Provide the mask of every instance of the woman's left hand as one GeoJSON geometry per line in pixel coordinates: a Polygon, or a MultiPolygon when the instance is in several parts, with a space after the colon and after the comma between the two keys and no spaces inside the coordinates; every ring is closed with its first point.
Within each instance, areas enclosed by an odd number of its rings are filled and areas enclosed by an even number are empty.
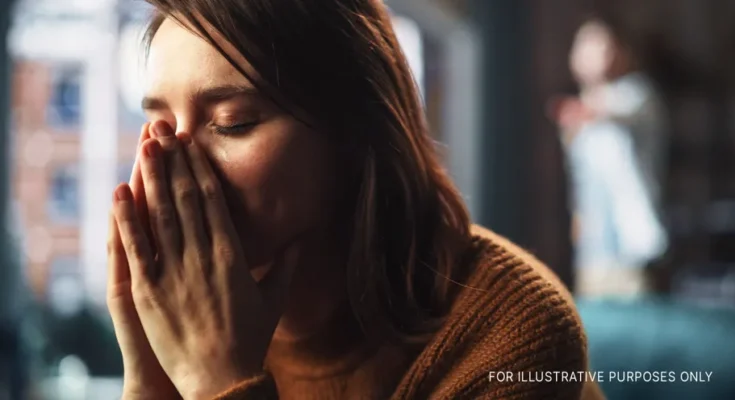
{"type": "Polygon", "coordinates": [[[140,163],[156,255],[147,238],[146,232],[137,213],[130,188],[123,183],[115,192],[115,215],[130,267],[133,299],[148,340],[163,369],[184,399],[204,399],[213,397],[240,382],[259,374],[271,339],[282,312],[286,292],[293,274],[293,262],[285,262],[283,254],[263,281],[256,283],[248,267],[219,183],[202,149],[187,134],[176,137],[167,124],[158,122],[151,127],[156,138],[144,142],[140,163]]]}

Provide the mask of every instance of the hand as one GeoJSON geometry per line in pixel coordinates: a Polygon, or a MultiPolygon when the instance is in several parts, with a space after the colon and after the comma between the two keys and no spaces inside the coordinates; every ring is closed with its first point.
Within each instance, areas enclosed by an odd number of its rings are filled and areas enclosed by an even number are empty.
{"type": "Polygon", "coordinates": [[[562,141],[567,145],[572,142],[583,125],[593,120],[597,117],[596,113],[577,97],[569,96],[556,96],[551,99],[547,106],[547,115],[560,127],[562,141]]]}
{"type": "MultiPolygon", "coordinates": [[[[176,389],[162,369],[149,344],[134,305],[131,289],[131,279],[128,261],[121,241],[118,226],[111,211],[108,238],[108,273],[107,302],[123,357],[124,371],[123,400],[164,400],[181,398],[176,389]]],[[[136,161],[131,178],[130,186],[140,207],[140,202],[146,208],[142,179],[139,163],[136,161]]],[[[149,138],[149,123],[142,128],[140,144],[149,138]]]]}
{"type": "Polygon", "coordinates": [[[282,312],[286,292],[293,274],[293,252],[283,252],[261,283],[256,283],[247,266],[239,240],[230,217],[220,185],[202,149],[186,134],[177,138],[166,124],[156,123],[152,129],[157,138],[146,141],[143,145],[141,168],[156,253],[152,249],[135,207],[130,186],[122,185],[116,190],[115,217],[120,228],[125,251],[131,267],[132,293],[141,322],[153,350],[165,372],[185,399],[201,399],[213,397],[241,381],[259,374],[271,339],[282,312]]]}

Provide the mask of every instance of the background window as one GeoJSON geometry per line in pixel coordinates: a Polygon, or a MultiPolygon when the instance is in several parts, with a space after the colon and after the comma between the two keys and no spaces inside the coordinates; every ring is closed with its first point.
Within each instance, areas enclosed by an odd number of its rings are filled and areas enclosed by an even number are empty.
{"type": "Polygon", "coordinates": [[[81,81],[82,73],[80,67],[60,66],[53,71],[51,79],[51,90],[47,112],[47,121],[50,126],[58,130],[75,130],[79,128],[81,121],[81,81]]]}
{"type": "Polygon", "coordinates": [[[48,209],[49,217],[54,223],[74,224],[78,222],[80,208],[79,181],[78,166],[74,165],[56,167],[51,173],[51,186],[49,190],[48,209]]]}

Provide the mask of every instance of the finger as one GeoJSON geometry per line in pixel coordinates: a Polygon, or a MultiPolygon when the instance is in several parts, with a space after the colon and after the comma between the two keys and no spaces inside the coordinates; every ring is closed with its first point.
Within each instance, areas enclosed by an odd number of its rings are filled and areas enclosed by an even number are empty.
{"type": "MultiPolygon", "coordinates": [[[[126,255],[123,247],[113,209],[110,213],[109,217],[108,236],[107,250],[108,260],[108,280],[107,291],[108,303],[125,297],[129,294],[130,286],[130,273],[126,255]]],[[[116,302],[115,306],[119,306],[116,302]]]]}
{"type": "Polygon", "coordinates": [[[143,151],[141,157],[141,171],[143,178],[150,224],[158,257],[163,259],[172,257],[177,260],[181,254],[181,234],[175,208],[170,198],[164,163],[163,150],[157,139],[149,139],[143,145],[143,151]]]}
{"type": "Polygon", "coordinates": [[[139,219],[137,216],[132,192],[127,184],[122,184],[115,190],[114,210],[116,223],[120,233],[121,240],[128,262],[130,274],[130,280],[132,288],[146,288],[151,279],[154,275],[154,263],[153,256],[145,232],[139,219]]]}
{"type": "Polygon", "coordinates": [[[135,362],[135,350],[147,342],[141,323],[134,304],[131,288],[131,277],[126,255],[113,208],[110,212],[108,238],[108,270],[107,303],[115,332],[116,337],[123,354],[123,362],[127,365],[135,362]]]}
{"type": "Polygon", "coordinates": [[[202,148],[197,145],[187,134],[181,134],[180,139],[185,149],[187,158],[194,178],[201,194],[202,208],[204,212],[204,222],[208,229],[213,248],[234,248],[239,245],[236,240],[237,236],[223,193],[221,186],[202,148]]]}
{"type": "Polygon", "coordinates": [[[145,196],[143,189],[143,183],[142,176],[140,173],[140,153],[142,149],[142,145],[150,138],[150,134],[149,129],[151,125],[150,123],[147,123],[142,126],[141,131],[140,137],[138,143],[136,160],[134,164],[132,173],[130,179],[129,184],[134,195],[145,196]]]}
{"type": "Polygon", "coordinates": [[[156,253],[153,235],[150,224],[144,186],[141,171],[140,162],[142,150],[142,146],[150,137],[150,123],[145,123],[142,128],[138,144],[138,149],[136,159],[130,179],[129,183],[135,200],[136,210],[152,247],[152,252],[156,253]]]}
{"type": "MultiPolygon", "coordinates": [[[[199,257],[210,252],[210,245],[208,235],[203,223],[200,202],[200,190],[191,172],[183,144],[174,136],[159,139],[164,150],[166,163],[166,170],[169,177],[169,191],[178,215],[183,241],[182,246],[185,252],[193,252],[199,257]]],[[[184,137],[191,139],[188,135],[184,137]]]]}

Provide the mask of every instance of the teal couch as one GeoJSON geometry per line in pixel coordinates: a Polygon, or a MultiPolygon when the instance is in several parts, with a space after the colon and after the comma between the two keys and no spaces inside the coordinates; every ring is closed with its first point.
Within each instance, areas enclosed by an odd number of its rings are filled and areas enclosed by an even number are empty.
{"type": "Polygon", "coordinates": [[[654,298],[634,300],[576,300],[588,336],[590,365],[591,370],[602,372],[605,379],[599,384],[609,400],[685,400],[735,400],[735,309],[722,309],[706,308],[654,298]],[[645,377],[625,376],[626,371],[643,373],[648,372],[645,377]],[[690,378],[701,378],[700,382],[692,382],[690,378]],[[659,380],[659,382],[645,382],[644,379],[659,380]]]}

